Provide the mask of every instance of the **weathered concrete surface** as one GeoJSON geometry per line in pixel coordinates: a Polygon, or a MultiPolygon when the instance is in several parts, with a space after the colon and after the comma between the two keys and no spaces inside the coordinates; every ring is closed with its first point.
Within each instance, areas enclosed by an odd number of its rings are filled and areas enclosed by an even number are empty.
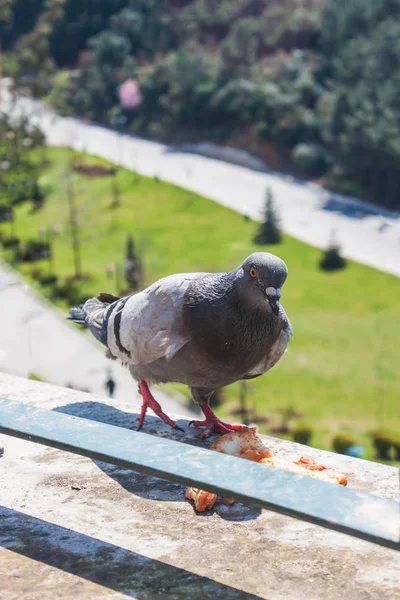
{"type": "MultiPolygon", "coordinates": [[[[219,504],[214,513],[196,516],[190,503],[184,500],[181,486],[10,437],[0,435],[0,445],[4,446],[4,455],[0,460],[0,582],[0,600],[106,599],[133,598],[144,600],[156,598],[201,600],[205,598],[238,599],[262,598],[272,600],[392,599],[400,595],[400,557],[399,553],[279,515],[238,504],[230,507],[219,504]]],[[[10,399],[131,428],[138,419],[130,403],[106,401],[81,393],[0,374],[0,394],[10,399]]],[[[272,450],[279,456],[295,458],[304,453],[322,460],[347,474],[352,487],[391,498],[399,498],[399,471],[394,468],[325,452],[266,437],[272,450]]],[[[157,419],[149,417],[145,432],[201,445],[197,432],[185,426],[185,433],[172,432],[157,419]]]]}

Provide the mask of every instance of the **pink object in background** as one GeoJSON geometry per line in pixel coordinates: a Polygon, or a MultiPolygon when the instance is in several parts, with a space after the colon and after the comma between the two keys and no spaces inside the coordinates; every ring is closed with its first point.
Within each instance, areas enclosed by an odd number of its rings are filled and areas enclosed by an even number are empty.
{"type": "Polygon", "coordinates": [[[135,79],[127,79],[119,88],[118,92],[121,106],[126,109],[135,109],[142,103],[143,99],[138,83],[135,79]]]}

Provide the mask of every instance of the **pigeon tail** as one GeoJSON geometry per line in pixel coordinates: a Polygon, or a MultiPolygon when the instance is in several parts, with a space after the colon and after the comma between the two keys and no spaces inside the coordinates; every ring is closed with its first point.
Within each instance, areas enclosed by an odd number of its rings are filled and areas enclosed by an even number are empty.
{"type": "Polygon", "coordinates": [[[70,309],[70,316],[68,319],[76,323],[87,326],[96,339],[105,345],[107,345],[107,333],[106,329],[107,321],[107,315],[111,305],[115,302],[116,297],[102,294],[100,297],[102,299],[94,298],[90,298],[83,304],[78,307],[74,307],[70,309]]]}
{"type": "Polygon", "coordinates": [[[71,308],[69,312],[70,312],[70,317],[67,317],[67,319],[72,321],[78,324],[86,325],[85,313],[83,309],[83,305],[80,306],[71,308]]]}
{"type": "Polygon", "coordinates": [[[68,320],[72,320],[73,322],[89,326],[89,321],[90,315],[99,309],[100,307],[105,305],[96,298],[92,298],[87,300],[84,304],[82,304],[78,307],[72,307],[69,312],[70,312],[70,317],[68,317],[68,320]]]}

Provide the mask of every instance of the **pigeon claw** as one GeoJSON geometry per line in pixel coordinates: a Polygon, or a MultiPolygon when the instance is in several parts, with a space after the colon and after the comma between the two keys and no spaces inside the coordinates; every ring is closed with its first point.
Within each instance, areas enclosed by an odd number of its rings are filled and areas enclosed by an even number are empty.
{"type": "Polygon", "coordinates": [[[201,438],[204,439],[215,433],[225,434],[234,431],[239,431],[247,428],[247,426],[239,424],[232,424],[226,423],[219,419],[214,413],[208,404],[206,404],[201,406],[201,409],[206,417],[205,420],[195,420],[190,422],[189,425],[192,425],[196,427],[203,427],[205,428],[201,435],[201,438]]]}
{"type": "Polygon", "coordinates": [[[243,425],[233,425],[223,422],[218,419],[214,422],[211,422],[208,419],[200,421],[191,421],[190,425],[194,425],[192,426],[197,427],[205,428],[201,435],[201,439],[208,437],[214,433],[225,434],[240,430],[247,429],[247,426],[243,425]]]}
{"type": "Polygon", "coordinates": [[[162,411],[160,404],[155,400],[150,391],[147,382],[141,380],[138,387],[140,393],[142,397],[142,406],[137,429],[139,432],[144,423],[147,408],[151,408],[156,415],[161,418],[162,421],[173,428],[177,430],[183,431],[184,430],[180,427],[162,411]]]}

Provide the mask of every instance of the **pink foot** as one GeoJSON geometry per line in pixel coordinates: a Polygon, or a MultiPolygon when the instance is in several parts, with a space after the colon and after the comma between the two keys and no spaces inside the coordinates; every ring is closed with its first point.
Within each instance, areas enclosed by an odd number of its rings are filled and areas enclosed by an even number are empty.
{"type": "Polygon", "coordinates": [[[156,415],[160,417],[162,421],[173,428],[178,430],[183,431],[180,427],[163,412],[161,407],[159,403],[155,400],[150,391],[147,382],[141,379],[138,386],[138,390],[142,397],[142,406],[137,429],[138,431],[142,428],[144,421],[147,409],[149,407],[153,410],[156,415]]]}
{"type": "Polygon", "coordinates": [[[206,418],[205,420],[199,420],[191,421],[190,424],[196,427],[206,427],[201,437],[205,438],[214,433],[219,433],[224,434],[229,433],[233,431],[239,431],[247,428],[247,426],[238,424],[232,424],[226,423],[220,420],[214,413],[209,405],[205,404],[200,407],[204,414],[206,418]]]}

